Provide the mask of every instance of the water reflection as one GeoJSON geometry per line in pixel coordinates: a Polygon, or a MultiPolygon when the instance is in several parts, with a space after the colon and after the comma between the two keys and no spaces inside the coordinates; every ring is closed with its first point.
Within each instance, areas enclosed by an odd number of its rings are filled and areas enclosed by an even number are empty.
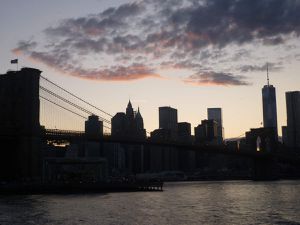
{"type": "Polygon", "coordinates": [[[75,224],[129,224],[219,224],[300,224],[300,181],[267,182],[233,181],[229,182],[204,182],[182,183],[167,183],[164,192],[146,192],[82,195],[52,195],[20,197],[1,197],[0,204],[0,224],[75,224]]]}

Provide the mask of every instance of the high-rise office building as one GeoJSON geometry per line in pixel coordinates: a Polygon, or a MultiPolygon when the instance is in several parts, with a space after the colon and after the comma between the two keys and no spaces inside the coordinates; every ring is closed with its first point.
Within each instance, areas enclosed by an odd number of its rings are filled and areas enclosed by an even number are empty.
{"type": "Polygon", "coordinates": [[[178,124],[177,109],[170,107],[159,107],[159,128],[162,129],[166,129],[171,131],[173,139],[174,138],[176,138],[178,129],[178,124]]]}
{"type": "Polygon", "coordinates": [[[139,109],[139,107],[137,112],[134,111],[131,102],[129,101],[126,109],[126,113],[120,112],[119,112],[111,119],[112,127],[112,136],[118,137],[122,137],[144,139],[146,138],[146,131],[144,128],[143,118],[142,117],[139,109]]]}
{"type": "Polygon", "coordinates": [[[191,135],[191,124],[187,122],[181,122],[179,123],[178,124],[178,141],[180,142],[191,143],[192,140],[191,135]]]}
{"type": "Polygon", "coordinates": [[[203,120],[202,119],[201,124],[194,128],[195,136],[195,141],[198,145],[200,143],[215,144],[219,144],[218,135],[218,125],[217,121],[212,119],[213,120],[203,120]]]}
{"type": "Polygon", "coordinates": [[[282,143],[285,145],[289,144],[288,143],[287,126],[282,126],[282,143]]]}
{"type": "Polygon", "coordinates": [[[287,116],[287,144],[289,147],[296,148],[300,148],[300,91],[294,91],[292,92],[286,92],[286,96],[287,116]]]}
{"type": "Polygon", "coordinates": [[[218,144],[221,144],[223,141],[223,136],[224,130],[223,132],[222,115],[222,109],[220,108],[208,108],[207,111],[208,116],[208,120],[215,120],[217,123],[217,140],[218,144]]]}
{"type": "Polygon", "coordinates": [[[269,80],[268,69],[267,72],[267,85],[264,86],[262,90],[263,113],[263,124],[265,128],[273,128],[275,131],[276,138],[278,136],[277,133],[277,117],[276,98],[276,93],[275,88],[274,86],[269,84],[269,80]]]}
{"type": "Polygon", "coordinates": [[[99,121],[99,117],[95,115],[90,115],[87,121],[85,121],[85,133],[87,137],[92,138],[101,138],[99,137],[103,136],[103,121],[99,121]]]}

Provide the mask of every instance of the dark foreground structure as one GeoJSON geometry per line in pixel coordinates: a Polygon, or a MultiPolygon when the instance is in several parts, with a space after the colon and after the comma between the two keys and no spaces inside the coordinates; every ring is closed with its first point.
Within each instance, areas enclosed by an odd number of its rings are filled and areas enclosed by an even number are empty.
{"type": "MultiPolygon", "coordinates": [[[[1,188],[5,193],[9,189],[22,192],[56,192],[60,190],[64,192],[75,190],[79,191],[128,190],[162,190],[162,182],[156,181],[183,180],[204,180],[241,179],[266,180],[300,178],[300,156],[294,149],[288,149],[277,143],[273,130],[268,128],[254,129],[247,133],[246,140],[237,147],[226,145],[210,145],[206,143],[192,143],[190,139],[182,141],[164,139],[146,138],[140,116],[133,129],[124,129],[136,131],[138,126],[140,133],[135,132],[134,138],[129,135],[119,135],[107,136],[103,134],[103,125],[98,116],[90,115],[85,124],[85,132],[46,129],[40,125],[40,91],[46,87],[40,87],[41,71],[30,68],[24,68],[20,71],[12,71],[0,76],[0,136],[0,180],[1,188]],[[143,177],[142,181],[134,179],[139,176],[143,177]],[[133,177],[132,182],[127,182],[133,177]],[[116,180],[119,182],[110,182],[116,180]]],[[[190,130],[189,124],[181,124],[186,130],[190,130]]],[[[132,122],[133,110],[129,107],[132,122]]],[[[55,93],[48,91],[54,97],[55,93]]]]}
{"type": "Polygon", "coordinates": [[[20,71],[11,71],[6,74],[0,76],[0,103],[1,107],[0,114],[0,170],[0,180],[17,180],[28,177],[37,178],[41,176],[42,161],[42,157],[40,133],[40,126],[39,119],[40,115],[39,84],[41,70],[28,68],[24,68],[20,71]]]}
{"type": "Polygon", "coordinates": [[[80,183],[68,184],[70,183],[64,184],[43,184],[39,183],[21,184],[14,184],[0,185],[0,194],[14,194],[12,195],[19,194],[65,194],[88,193],[116,192],[149,191],[163,191],[163,181],[127,181],[125,182],[111,182],[79,184],[80,183]]]}

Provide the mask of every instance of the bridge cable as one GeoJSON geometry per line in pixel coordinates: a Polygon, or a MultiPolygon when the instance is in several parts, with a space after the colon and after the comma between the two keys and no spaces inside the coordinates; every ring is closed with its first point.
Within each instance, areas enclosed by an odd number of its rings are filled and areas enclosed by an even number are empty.
{"type": "Polygon", "coordinates": [[[40,75],[41,77],[42,78],[55,86],[59,88],[67,93],[83,102],[92,107],[111,117],[112,117],[114,116],[97,107],[93,105],[79,97],[70,92],[58,85],[44,77],[45,76],[40,75]]]}
{"type": "Polygon", "coordinates": [[[87,117],[81,115],[69,109],[67,109],[67,108],[56,103],[40,95],[39,97],[57,106],[74,114],[85,119],[87,119],[87,117]]]}
{"type": "MultiPolygon", "coordinates": [[[[50,100],[40,95],[39,97],[59,107],[72,113],[82,118],[87,119],[87,117],[81,115],[71,110],[66,108],[67,107],[62,106],[57,103],[50,100]]],[[[103,125],[104,128],[110,129],[110,127],[103,125]]]]}
{"type": "MultiPolygon", "coordinates": [[[[86,109],[66,99],[45,88],[42,86],[39,87],[44,91],[57,98],[65,102],[82,111],[86,113],[91,115],[93,114],[95,114],[86,109]]],[[[100,119],[101,119],[107,123],[110,124],[112,123],[108,120],[100,116],[99,115],[100,119]]]]}

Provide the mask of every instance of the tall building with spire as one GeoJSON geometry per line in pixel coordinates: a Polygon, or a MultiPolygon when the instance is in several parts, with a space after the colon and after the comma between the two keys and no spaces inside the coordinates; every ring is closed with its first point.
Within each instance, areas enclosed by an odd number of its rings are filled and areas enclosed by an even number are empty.
{"type": "Polygon", "coordinates": [[[276,138],[278,136],[277,129],[277,116],[276,97],[276,91],[274,86],[269,84],[269,77],[268,64],[267,67],[267,85],[266,85],[262,88],[262,92],[263,112],[263,124],[265,128],[273,128],[275,131],[276,138]]]}
{"type": "Polygon", "coordinates": [[[144,129],[144,125],[142,115],[141,117],[140,109],[135,113],[130,100],[129,101],[127,105],[126,112],[127,113],[119,112],[113,117],[111,121],[112,127],[112,136],[117,137],[128,138],[145,139],[146,137],[146,130],[144,129]]]}
{"type": "Polygon", "coordinates": [[[133,120],[134,118],[134,112],[130,99],[127,105],[126,112],[126,116],[129,120],[133,120]]]}
{"type": "Polygon", "coordinates": [[[144,130],[144,126],[143,119],[140,113],[139,107],[138,106],[138,110],[135,116],[135,120],[136,128],[139,132],[140,131],[144,130]]]}

